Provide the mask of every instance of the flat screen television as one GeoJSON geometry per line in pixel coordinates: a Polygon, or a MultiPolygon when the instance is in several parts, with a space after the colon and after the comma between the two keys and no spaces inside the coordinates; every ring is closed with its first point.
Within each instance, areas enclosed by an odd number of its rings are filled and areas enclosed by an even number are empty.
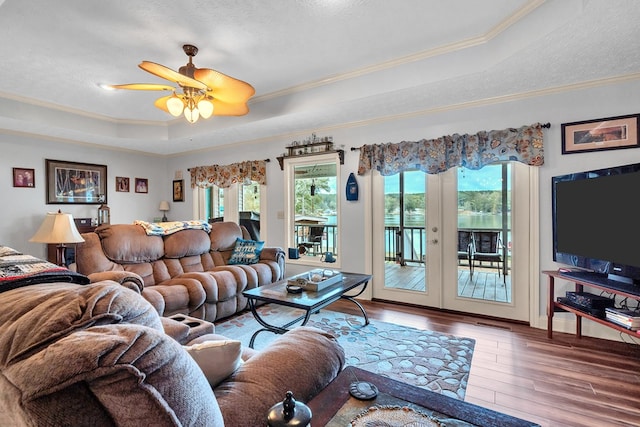
{"type": "Polygon", "coordinates": [[[599,276],[609,280],[640,286],[640,210],[638,206],[640,191],[640,163],[638,163],[552,177],[553,241],[553,260],[576,270],[595,273],[595,277],[599,276]]]}

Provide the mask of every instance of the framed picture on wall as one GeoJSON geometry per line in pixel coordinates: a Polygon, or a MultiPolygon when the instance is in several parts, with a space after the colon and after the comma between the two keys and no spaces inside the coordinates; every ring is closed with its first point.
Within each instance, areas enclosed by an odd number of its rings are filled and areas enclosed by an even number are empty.
{"type": "Polygon", "coordinates": [[[35,188],[35,173],[34,169],[20,168],[13,168],[13,187],[28,188],[35,188]]]}
{"type": "Polygon", "coordinates": [[[128,177],[116,177],[116,191],[119,192],[129,192],[130,190],[130,181],[128,177]]]}
{"type": "Polygon", "coordinates": [[[148,193],[148,179],[142,178],[135,178],[135,192],[138,193],[148,193]]]}
{"type": "Polygon", "coordinates": [[[106,186],[107,174],[107,166],[103,165],[46,159],[46,173],[47,191],[46,204],[98,204],[107,203],[107,190],[106,186]]]}
{"type": "Polygon", "coordinates": [[[173,183],[173,201],[176,202],[183,202],[184,200],[184,180],[174,180],[173,183]]]}
{"type": "Polygon", "coordinates": [[[580,152],[586,152],[604,150],[639,147],[640,145],[638,138],[639,130],[639,122],[640,114],[621,116],[569,123],[561,124],[562,144],[562,154],[570,154],[580,152]]]}

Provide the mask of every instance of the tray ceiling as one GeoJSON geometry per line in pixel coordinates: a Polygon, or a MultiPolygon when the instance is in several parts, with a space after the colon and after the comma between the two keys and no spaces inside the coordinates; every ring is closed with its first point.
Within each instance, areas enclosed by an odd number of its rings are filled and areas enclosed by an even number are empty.
{"type": "Polygon", "coordinates": [[[131,0],[127,2],[0,0],[0,131],[170,156],[257,140],[285,139],[341,126],[429,112],[610,79],[639,78],[640,1],[527,0],[339,0],[201,1],[131,0]],[[212,68],[250,83],[257,89],[248,115],[240,117],[216,117],[190,124],[152,107],[158,92],[104,91],[98,84],[143,83],[167,83],[137,68],[143,59],[177,69],[187,61],[181,47],[185,42],[199,46],[195,66],[212,68]]]}

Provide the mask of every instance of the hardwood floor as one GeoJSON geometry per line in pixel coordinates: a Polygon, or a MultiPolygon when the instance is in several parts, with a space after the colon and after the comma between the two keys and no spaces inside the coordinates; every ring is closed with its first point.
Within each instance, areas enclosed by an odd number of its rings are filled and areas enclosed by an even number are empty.
{"type": "MultiPolygon", "coordinates": [[[[535,422],[544,427],[581,426],[640,426],[640,345],[585,337],[578,339],[573,335],[554,332],[554,339],[547,339],[546,330],[536,329],[523,325],[428,309],[380,302],[361,301],[370,318],[399,324],[472,338],[476,341],[465,401],[535,422]]],[[[328,309],[356,314],[360,313],[353,303],[339,300],[328,309]]]]}

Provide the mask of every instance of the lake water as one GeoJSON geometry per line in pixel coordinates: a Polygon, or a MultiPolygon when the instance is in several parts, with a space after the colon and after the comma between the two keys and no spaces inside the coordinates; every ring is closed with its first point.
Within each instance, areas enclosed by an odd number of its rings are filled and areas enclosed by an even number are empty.
{"type": "MultiPolygon", "coordinates": [[[[496,214],[466,214],[458,216],[458,228],[465,229],[502,229],[502,215],[496,214]]],[[[423,227],[425,219],[423,214],[415,214],[405,218],[405,226],[419,227],[423,227]]],[[[387,215],[385,218],[385,226],[398,226],[400,222],[399,215],[387,215]]],[[[508,214],[508,220],[510,224],[510,214],[508,214]]]]}

